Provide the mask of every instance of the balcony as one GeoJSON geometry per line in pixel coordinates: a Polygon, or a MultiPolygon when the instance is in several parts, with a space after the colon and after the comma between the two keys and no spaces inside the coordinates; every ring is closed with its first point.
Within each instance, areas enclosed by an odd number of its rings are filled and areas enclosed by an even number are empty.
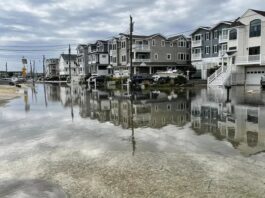
{"type": "Polygon", "coordinates": [[[150,52],[150,46],[145,44],[140,45],[142,44],[133,44],[132,47],[133,51],[148,52],[150,52]]]}
{"type": "Polygon", "coordinates": [[[202,59],[202,53],[195,53],[197,54],[192,54],[192,55],[191,59],[192,57],[192,61],[197,61],[202,59]]]}
{"type": "Polygon", "coordinates": [[[222,50],[220,51],[219,52],[219,57],[221,58],[225,56],[227,51],[228,50],[222,50]]]}
{"type": "Polygon", "coordinates": [[[259,65],[264,64],[265,60],[264,56],[263,58],[259,53],[258,55],[254,55],[242,56],[238,56],[237,55],[235,64],[238,65],[259,65]]]}
{"type": "Polygon", "coordinates": [[[224,43],[228,42],[229,38],[228,35],[220,35],[219,38],[219,43],[224,43]]]}
{"type": "Polygon", "coordinates": [[[192,40],[192,47],[198,47],[202,46],[202,40],[192,40]]]}
{"type": "Polygon", "coordinates": [[[132,60],[134,61],[132,62],[141,62],[139,63],[146,62],[151,62],[151,59],[142,59],[136,58],[132,60]]]}

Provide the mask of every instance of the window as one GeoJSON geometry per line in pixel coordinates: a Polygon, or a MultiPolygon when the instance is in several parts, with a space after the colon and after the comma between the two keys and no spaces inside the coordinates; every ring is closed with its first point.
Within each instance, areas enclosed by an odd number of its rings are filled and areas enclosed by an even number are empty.
{"type": "Polygon", "coordinates": [[[154,59],[157,60],[158,60],[158,54],[156,52],[154,55],[154,59]]]}
{"type": "Polygon", "coordinates": [[[221,47],[223,47],[223,51],[227,51],[227,44],[225,44],[221,47]]]}
{"type": "Polygon", "coordinates": [[[125,55],[123,56],[122,57],[122,62],[126,62],[126,55],[125,55]]]}
{"type": "Polygon", "coordinates": [[[257,19],[250,22],[250,29],[249,36],[252,37],[259,37],[261,34],[261,20],[259,19],[257,19]]]}
{"type": "Polygon", "coordinates": [[[171,60],[171,54],[167,54],[167,60],[171,60]]]}
{"type": "Polygon", "coordinates": [[[170,45],[170,47],[173,47],[173,42],[171,42],[170,45]]]}
{"type": "Polygon", "coordinates": [[[164,47],[165,47],[165,40],[161,40],[161,46],[164,47]]]}
{"type": "Polygon", "coordinates": [[[178,60],[185,60],[185,54],[183,53],[178,53],[178,60]]]}
{"type": "Polygon", "coordinates": [[[216,29],[214,32],[214,39],[217,39],[218,37],[218,31],[216,29]]]}
{"type": "Polygon", "coordinates": [[[102,58],[106,58],[106,55],[102,55],[102,58]]]}
{"type": "Polygon", "coordinates": [[[231,29],[233,30],[230,30],[229,36],[229,40],[236,40],[237,38],[237,30],[235,29],[231,29]]]}
{"type": "Polygon", "coordinates": [[[218,46],[216,45],[213,46],[213,51],[215,54],[218,53],[218,46]]]}
{"type": "Polygon", "coordinates": [[[201,40],[201,35],[195,35],[194,40],[197,40],[195,41],[201,40]]]}
{"type": "Polygon", "coordinates": [[[155,46],[156,44],[155,40],[153,38],[152,42],[152,46],[155,46]]]}
{"type": "Polygon", "coordinates": [[[253,47],[249,48],[249,55],[259,55],[260,53],[260,47],[253,47]]]}
{"type": "Polygon", "coordinates": [[[190,54],[186,54],[186,60],[190,61],[190,54]]]}
{"type": "Polygon", "coordinates": [[[210,54],[210,46],[206,46],[205,49],[205,54],[210,54]]]}
{"type": "Polygon", "coordinates": [[[121,48],[126,48],[126,42],[124,41],[122,42],[121,43],[121,48]]]}
{"type": "Polygon", "coordinates": [[[184,40],[180,40],[179,42],[178,40],[178,46],[181,47],[185,47],[186,46],[186,42],[184,40]]]}
{"type": "Polygon", "coordinates": [[[206,32],[205,37],[206,40],[210,40],[210,33],[208,32],[206,32]]]}

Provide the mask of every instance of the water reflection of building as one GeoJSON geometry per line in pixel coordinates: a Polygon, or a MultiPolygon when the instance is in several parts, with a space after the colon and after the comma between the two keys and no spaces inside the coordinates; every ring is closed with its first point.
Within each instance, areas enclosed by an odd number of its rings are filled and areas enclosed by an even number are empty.
{"type": "Polygon", "coordinates": [[[167,94],[162,92],[152,92],[148,91],[144,92],[133,92],[133,98],[128,98],[125,92],[119,91],[115,91],[111,92],[107,91],[97,90],[90,91],[80,86],[72,86],[74,87],[63,86],[47,85],[47,89],[48,101],[61,101],[64,107],[79,106],[79,113],[82,118],[96,119],[100,122],[110,122],[117,126],[120,126],[127,129],[132,127],[132,125],[136,128],[143,127],[160,128],[170,124],[182,126],[190,121],[190,98],[186,99],[189,94],[183,93],[176,94],[174,93],[167,94]]]}
{"type": "Polygon", "coordinates": [[[57,85],[50,84],[46,86],[47,97],[48,101],[60,101],[60,87],[57,85]]]}
{"type": "MultiPolygon", "coordinates": [[[[256,99],[251,102],[250,101],[251,94],[246,94],[246,91],[242,90],[244,88],[238,87],[240,88],[233,88],[232,93],[236,93],[238,95],[231,95],[231,102],[222,101],[220,98],[214,103],[211,90],[208,90],[208,93],[202,91],[198,97],[191,102],[191,117],[192,127],[197,134],[211,133],[218,139],[227,139],[236,148],[245,155],[250,155],[265,151],[265,110],[264,103],[262,100],[262,92],[252,96],[256,99]]],[[[224,90],[220,90],[221,93],[224,90]]]]}

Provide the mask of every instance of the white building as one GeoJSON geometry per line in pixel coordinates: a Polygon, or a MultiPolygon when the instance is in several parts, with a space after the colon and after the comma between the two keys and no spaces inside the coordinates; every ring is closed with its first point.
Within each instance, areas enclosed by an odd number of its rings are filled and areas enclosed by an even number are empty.
{"type": "Polygon", "coordinates": [[[234,85],[238,84],[253,85],[260,85],[261,76],[265,74],[265,11],[261,11],[249,9],[239,18],[232,24],[230,29],[228,33],[229,35],[227,56],[229,57],[229,60],[227,69],[221,69],[215,72],[212,76],[208,78],[208,84],[223,85],[226,83],[230,83],[234,85]]]}
{"type": "MultiPolygon", "coordinates": [[[[60,77],[65,77],[69,76],[69,55],[67,54],[61,54],[59,61],[59,71],[60,77]]],[[[78,63],[77,62],[77,55],[73,54],[70,55],[71,72],[71,76],[78,76],[79,74],[79,68],[80,68],[78,63]]]]}
{"type": "Polygon", "coordinates": [[[88,46],[84,44],[79,44],[77,47],[77,62],[79,65],[79,75],[84,76],[88,75],[89,74],[88,61],[88,46]]]}
{"type": "Polygon", "coordinates": [[[50,58],[52,59],[46,59],[45,63],[46,73],[46,77],[50,77],[50,78],[54,77],[58,77],[59,75],[59,59],[55,58],[50,58]]]}

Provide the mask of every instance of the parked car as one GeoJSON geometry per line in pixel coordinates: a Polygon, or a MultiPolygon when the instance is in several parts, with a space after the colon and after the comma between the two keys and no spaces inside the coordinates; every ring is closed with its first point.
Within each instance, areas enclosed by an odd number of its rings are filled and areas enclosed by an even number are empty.
{"type": "Polygon", "coordinates": [[[105,83],[107,79],[107,78],[108,77],[104,76],[93,75],[87,80],[89,85],[91,86],[95,86],[95,82],[96,82],[96,86],[104,86],[105,83]]]}
{"type": "Polygon", "coordinates": [[[152,76],[148,75],[144,75],[144,74],[142,75],[134,75],[132,79],[132,84],[135,85],[140,84],[144,82],[154,83],[152,82],[154,82],[154,78],[153,80],[152,76]]]}
{"type": "Polygon", "coordinates": [[[116,78],[125,78],[129,77],[129,72],[125,70],[126,71],[119,72],[121,71],[114,71],[113,77],[116,78]]]}

